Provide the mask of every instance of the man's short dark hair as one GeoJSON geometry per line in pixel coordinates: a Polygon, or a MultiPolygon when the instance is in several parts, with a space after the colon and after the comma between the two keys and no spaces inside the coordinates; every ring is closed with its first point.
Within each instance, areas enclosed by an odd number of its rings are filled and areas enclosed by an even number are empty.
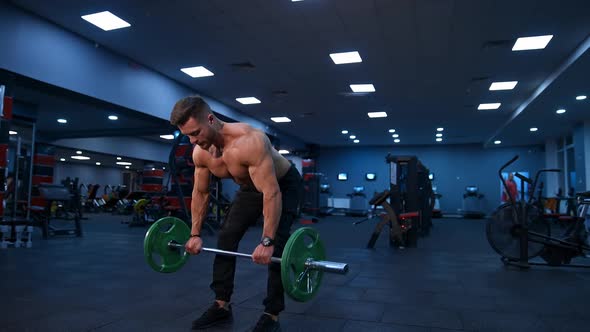
{"type": "Polygon", "coordinates": [[[170,118],[170,123],[175,126],[183,125],[192,117],[198,120],[204,119],[207,115],[211,113],[211,109],[204,99],[199,96],[188,96],[177,101],[173,108],[170,118]]]}

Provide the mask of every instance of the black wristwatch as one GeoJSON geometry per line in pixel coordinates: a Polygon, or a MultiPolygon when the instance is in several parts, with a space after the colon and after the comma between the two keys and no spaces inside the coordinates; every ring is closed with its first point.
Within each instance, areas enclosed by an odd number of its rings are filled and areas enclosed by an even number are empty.
{"type": "Polygon", "coordinates": [[[265,236],[261,241],[260,243],[265,247],[269,247],[274,245],[274,240],[272,238],[265,236]]]}

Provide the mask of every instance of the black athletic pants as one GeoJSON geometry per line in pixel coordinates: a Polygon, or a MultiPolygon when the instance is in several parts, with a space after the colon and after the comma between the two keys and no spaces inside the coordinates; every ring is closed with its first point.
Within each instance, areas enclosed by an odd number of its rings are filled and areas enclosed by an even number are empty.
{"type": "MultiPolygon", "coordinates": [[[[241,186],[237,192],[218,236],[218,248],[224,250],[237,251],[239,243],[249,226],[254,225],[263,212],[263,195],[251,186],[241,186]]],[[[282,196],[282,213],[275,237],[273,257],[281,257],[285,245],[289,237],[292,224],[297,215],[303,190],[301,176],[293,165],[288,172],[279,180],[279,184],[282,196]]],[[[213,281],[210,286],[215,293],[217,300],[229,302],[234,288],[234,282],[236,257],[216,255],[213,268],[213,281]]],[[[284,309],[284,290],[282,285],[280,264],[271,263],[268,268],[267,295],[263,302],[267,313],[277,315],[284,309]]]]}

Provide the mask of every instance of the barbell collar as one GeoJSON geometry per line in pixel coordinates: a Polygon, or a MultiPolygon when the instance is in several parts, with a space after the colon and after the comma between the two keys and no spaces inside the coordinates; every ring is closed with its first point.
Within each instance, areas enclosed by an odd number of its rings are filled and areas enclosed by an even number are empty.
{"type": "Polygon", "coordinates": [[[318,260],[318,261],[308,258],[305,263],[305,266],[310,269],[339,274],[346,274],[349,268],[347,263],[344,263],[328,261],[318,260]]]}

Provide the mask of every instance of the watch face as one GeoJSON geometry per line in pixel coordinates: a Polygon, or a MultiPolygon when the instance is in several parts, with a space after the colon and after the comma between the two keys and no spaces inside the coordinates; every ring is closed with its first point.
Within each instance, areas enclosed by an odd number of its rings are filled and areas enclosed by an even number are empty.
{"type": "Polygon", "coordinates": [[[272,239],[271,239],[267,237],[266,237],[261,241],[263,245],[264,246],[268,246],[272,245],[272,239]]]}

